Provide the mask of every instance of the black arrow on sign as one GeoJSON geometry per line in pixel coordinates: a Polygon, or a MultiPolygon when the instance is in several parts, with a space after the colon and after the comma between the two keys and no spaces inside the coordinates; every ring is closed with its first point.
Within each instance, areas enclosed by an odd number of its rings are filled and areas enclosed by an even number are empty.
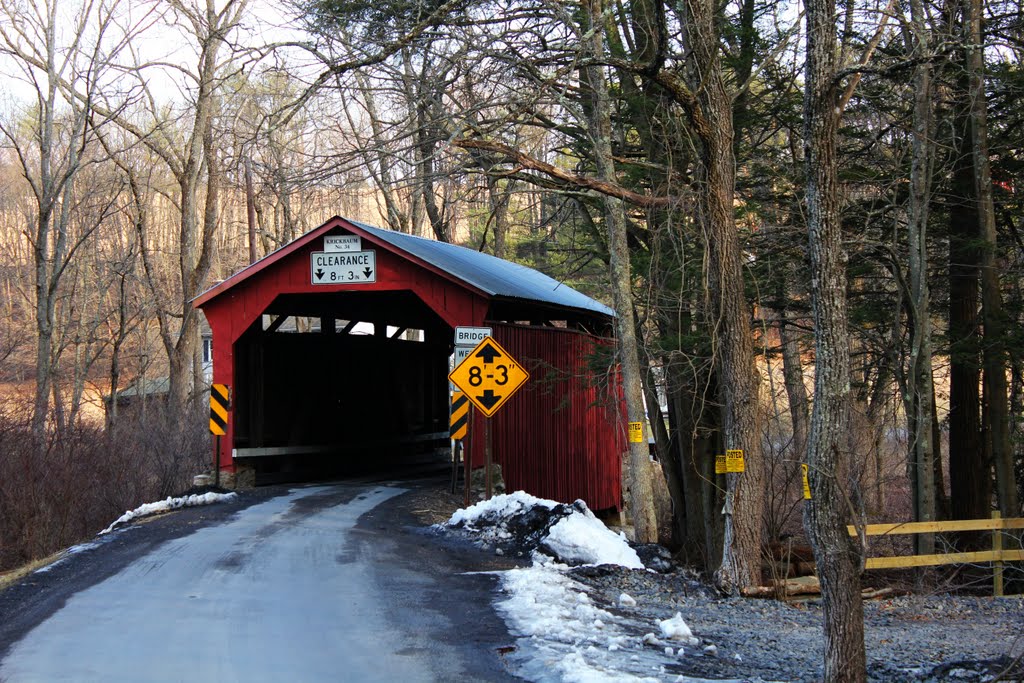
{"type": "Polygon", "coordinates": [[[490,344],[485,345],[475,356],[482,358],[485,364],[490,364],[494,362],[494,359],[502,356],[503,355],[490,344]]]}
{"type": "Polygon", "coordinates": [[[318,280],[322,278],[324,274],[324,272],[322,269],[318,269],[315,273],[318,280]]]}
{"type": "Polygon", "coordinates": [[[364,270],[364,275],[368,278],[372,275],[373,271],[373,270],[368,267],[364,270]]]}
{"type": "Polygon", "coordinates": [[[500,395],[495,395],[491,389],[488,389],[484,391],[483,395],[477,395],[476,397],[479,402],[489,410],[501,400],[502,396],[500,395]]]}

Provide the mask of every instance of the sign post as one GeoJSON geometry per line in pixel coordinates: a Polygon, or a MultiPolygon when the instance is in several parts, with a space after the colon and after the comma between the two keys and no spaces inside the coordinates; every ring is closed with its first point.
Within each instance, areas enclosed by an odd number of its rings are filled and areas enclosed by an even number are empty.
{"type": "MultiPolygon", "coordinates": [[[[464,393],[467,399],[487,418],[491,418],[529,378],[529,373],[489,335],[484,337],[468,355],[449,375],[449,380],[464,393]]],[[[490,499],[492,491],[491,463],[492,457],[492,445],[491,426],[489,420],[485,425],[484,445],[485,457],[486,498],[490,499]]],[[[469,485],[467,476],[467,496],[469,485]]]]}
{"type": "Polygon", "coordinates": [[[450,438],[454,440],[454,445],[452,454],[451,491],[453,495],[456,491],[458,472],[458,460],[460,453],[464,453],[463,442],[468,430],[469,402],[462,392],[457,391],[452,393],[450,416],[450,438]]]}
{"type": "Polygon", "coordinates": [[[219,487],[219,475],[220,469],[219,464],[221,445],[221,436],[225,436],[229,418],[228,411],[230,404],[230,387],[225,384],[212,384],[210,396],[210,431],[215,437],[214,471],[215,477],[215,485],[219,487]]]}
{"type": "MultiPolygon", "coordinates": [[[[464,506],[467,507],[470,505],[471,484],[471,458],[469,449],[468,438],[467,441],[463,448],[463,466],[464,488],[464,506]]],[[[470,413],[472,413],[472,408],[470,408],[470,413]]]]}
{"type": "MultiPolygon", "coordinates": [[[[469,418],[472,407],[464,393],[456,390],[452,384],[452,430],[451,437],[454,441],[452,454],[453,466],[452,490],[454,494],[457,481],[456,473],[459,454],[463,457],[463,470],[465,489],[464,503],[467,508],[470,503],[470,484],[471,464],[469,460],[468,427],[469,418]],[[460,431],[455,429],[457,412],[465,414],[460,431]],[[456,411],[456,397],[461,397],[460,410],[456,411]]],[[[469,355],[482,339],[491,335],[493,331],[491,327],[456,326],[454,340],[455,346],[453,367],[460,365],[469,355]]]]}
{"type": "Polygon", "coordinates": [[[484,437],[485,441],[484,445],[485,455],[485,500],[491,500],[493,488],[492,465],[492,428],[489,420],[485,422],[484,431],[484,437]]]}

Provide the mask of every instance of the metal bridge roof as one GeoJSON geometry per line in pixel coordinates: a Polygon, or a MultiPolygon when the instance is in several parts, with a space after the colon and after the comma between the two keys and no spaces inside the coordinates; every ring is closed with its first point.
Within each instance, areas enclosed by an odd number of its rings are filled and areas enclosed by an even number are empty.
{"type": "Polygon", "coordinates": [[[616,315],[613,309],[534,269],[460,246],[374,227],[360,222],[334,217],[327,222],[234,274],[201,294],[193,300],[193,306],[200,307],[209,301],[323,236],[339,228],[363,236],[367,239],[449,277],[493,298],[533,302],[574,309],[611,317],[616,315]]]}
{"type": "Polygon", "coordinates": [[[540,302],[589,311],[615,317],[613,309],[534,269],[467,248],[456,245],[374,227],[357,221],[348,221],[373,236],[399,249],[423,260],[493,297],[520,299],[540,302]]]}

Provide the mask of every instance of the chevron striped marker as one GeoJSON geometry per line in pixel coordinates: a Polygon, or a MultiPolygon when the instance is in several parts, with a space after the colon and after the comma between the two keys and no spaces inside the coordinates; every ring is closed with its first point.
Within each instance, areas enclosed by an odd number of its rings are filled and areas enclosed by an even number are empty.
{"type": "Polygon", "coordinates": [[[459,440],[465,438],[468,428],[468,422],[469,402],[464,393],[456,391],[452,395],[450,419],[450,438],[459,440]]]}
{"type": "Polygon", "coordinates": [[[230,391],[228,385],[222,384],[211,384],[210,407],[210,432],[215,435],[221,436],[226,435],[226,430],[228,422],[228,412],[230,391]]]}

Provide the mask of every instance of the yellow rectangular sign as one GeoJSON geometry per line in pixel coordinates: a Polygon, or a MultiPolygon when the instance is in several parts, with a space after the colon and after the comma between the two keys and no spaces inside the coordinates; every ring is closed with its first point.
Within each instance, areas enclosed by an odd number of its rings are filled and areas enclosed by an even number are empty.
{"type": "Polygon", "coordinates": [[[628,439],[630,443],[643,443],[644,439],[643,432],[643,422],[628,422],[628,439]]]}
{"type": "Polygon", "coordinates": [[[726,473],[741,473],[745,471],[745,464],[743,451],[739,449],[731,449],[726,451],[725,459],[726,461],[726,473]]]}
{"type": "Polygon", "coordinates": [[[229,386],[224,384],[212,384],[210,398],[210,432],[215,435],[222,436],[226,435],[226,431],[228,422],[228,414],[230,391],[229,386]]]}
{"type": "Polygon", "coordinates": [[[723,455],[715,455],[715,474],[737,473],[741,473],[745,471],[745,463],[742,449],[730,449],[723,455]]]}
{"type": "Polygon", "coordinates": [[[812,498],[808,475],[809,471],[809,466],[806,464],[801,464],[803,495],[803,499],[808,500],[812,498]]]}

